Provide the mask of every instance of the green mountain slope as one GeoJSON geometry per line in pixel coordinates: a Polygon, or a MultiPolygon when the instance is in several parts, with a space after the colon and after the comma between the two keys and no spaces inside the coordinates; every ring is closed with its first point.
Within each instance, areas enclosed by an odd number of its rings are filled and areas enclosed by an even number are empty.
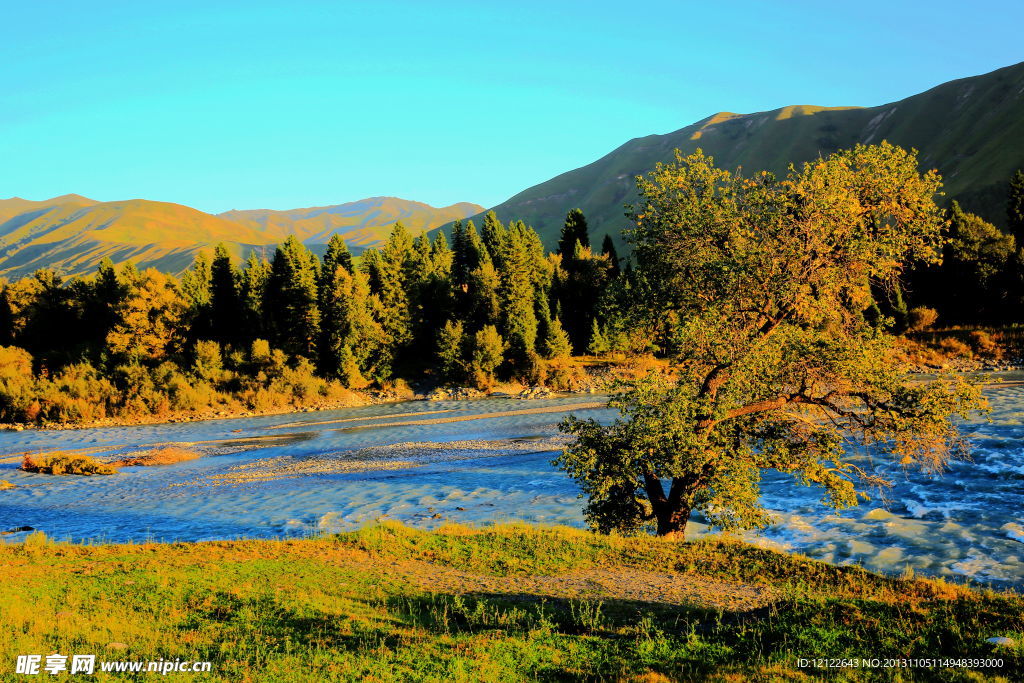
{"type": "Polygon", "coordinates": [[[374,198],[337,206],[289,211],[232,211],[217,217],[183,205],[143,200],[98,202],[76,195],[66,195],[41,202],[17,198],[0,200],[0,276],[14,278],[25,276],[40,268],[51,267],[69,275],[91,273],[105,256],[118,264],[130,260],[141,268],[152,267],[177,274],[189,266],[197,252],[223,242],[239,257],[256,248],[269,256],[275,245],[293,233],[318,251],[334,232],[339,232],[356,252],[381,241],[396,221],[402,220],[415,234],[482,210],[478,204],[459,204],[439,209],[421,203],[393,198],[374,198]]]}
{"type": "Polygon", "coordinates": [[[549,248],[554,246],[566,212],[575,206],[584,209],[593,235],[616,234],[629,225],[623,214],[623,204],[635,201],[634,178],[661,162],[670,160],[676,147],[687,154],[700,147],[722,167],[784,172],[788,164],[806,161],[859,142],[876,143],[883,140],[919,150],[923,168],[937,168],[944,177],[946,198],[958,198],[965,207],[999,224],[1004,220],[1006,185],[1013,171],[1024,166],[1024,62],[980,76],[953,81],[895,103],[867,108],[835,108],[792,106],[772,111],[749,114],[720,113],[669,134],[635,138],[593,163],[527,189],[493,208],[502,220],[521,218],[540,232],[549,248]]]}

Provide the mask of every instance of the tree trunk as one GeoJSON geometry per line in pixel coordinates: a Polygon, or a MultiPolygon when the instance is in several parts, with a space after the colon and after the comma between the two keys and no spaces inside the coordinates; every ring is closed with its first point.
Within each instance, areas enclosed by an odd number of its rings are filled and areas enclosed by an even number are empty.
{"type": "Polygon", "coordinates": [[[657,535],[680,540],[684,540],[685,529],[689,519],[691,510],[683,508],[673,509],[666,504],[659,509],[655,509],[655,513],[657,524],[657,535]]]}

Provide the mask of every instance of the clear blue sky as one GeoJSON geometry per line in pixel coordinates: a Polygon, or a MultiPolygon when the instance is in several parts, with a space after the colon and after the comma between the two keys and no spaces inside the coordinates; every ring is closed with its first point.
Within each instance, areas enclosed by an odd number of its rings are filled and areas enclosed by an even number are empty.
{"type": "Polygon", "coordinates": [[[874,105],[901,98],[955,78],[973,75],[1024,60],[1024,2],[924,2],[755,2],[531,2],[256,2],[173,1],[79,2],[0,0],[0,195],[40,199],[74,191],[103,201],[138,197],[183,203],[214,213],[233,208],[290,208],[343,202],[376,195],[393,195],[440,205],[467,200],[490,206],[537,182],[592,161],[633,137],[675,130],[719,110],[750,112],[791,104],[874,105]]]}

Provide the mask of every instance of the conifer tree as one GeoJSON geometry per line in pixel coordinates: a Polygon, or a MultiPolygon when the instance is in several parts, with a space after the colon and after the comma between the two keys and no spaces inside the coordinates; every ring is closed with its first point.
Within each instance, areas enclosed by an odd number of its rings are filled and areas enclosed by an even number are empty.
{"type": "Polygon", "coordinates": [[[330,238],[327,245],[327,249],[323,257],[322,268],[323,279],[329,281],[333,279],[334,271],[336,267],[342,267],[351,273],[353,269],[352,257],[347,245],[343,238],[335,232],[330,238]]]}
{"type": "Polygon", "coordinates": [[[462,320],[450,320],[445,323],[438,336],[437,352],[438,369],[440,376],[444,381],[456,383],[465,379],[465,335],[462,320]]]}
{"type": "Polygon", "coordinates": [[[607,256],[609,263],[609,273],[612,278],[617,277],[620,273],[620,262],[614,242],[609,234],[606,234],[603,240],[601,252],[603,256],[607,256]]]}
{"type": "Polygon", "coordinates": [[[242,313],[242,302],[239,293],[239,275],[231,261],[231,257],[225,245],[219,243],[215,249],[211,270],[210,301],[211,323],[211,338],[223,344],[234,343],[241,338],[243,324],[242,313]]]}
{"type": "Polygon", "coordinates": [[[266,336],[265,316],[263,306],[271,268],[269,262],[256,256],[255,252],[250,252],[243,271],[241,271],[239,289],[241,314],[245,339],[251,340],[266,336]]]}
{"type": "Polygon", "coordinates": [[[1007,210],[1008,224],[1007,222],[1008,232],[1015,237],[1018,245],[1024,244],[1024,170],[1017,170],[1010,182],[1007,210]]]}
{"type": "Polygon", "coordinates": [[[315,256],[293,235],[276,249],[272,263],[263,304],[268,328],[275,346],[291,356],[302,356],[312,359],[316,357],[320,326],[317,285],[319,276],[319,263],[315,256]]]}
{"type": "Polygon", "coordinates": [[[491,259],[499,270],[501,269],[501,264],[506,248],[506,242],[508,238],[508,232],[506,228],[497,217],[494,211],[488,211],[484,218],[482,229],[482,241],[491,259]]]}
{"type": "Polygon", "coordinates": [[[572,350],[569,338],[560,321],[557,317],[552,319],[548,327],[547,334],[544,340],[544,356],[548,359],[555,359],[566,358],[570,356],[572,350]]]}
{"type": "Polygon", "coordinates": [[[471,369],[475,382],[479,388],[485,388],[493,383],[495,370],[503,362],[503,356],[506,346],[504,341],[496,328],[492,325],[486,325],[474,335],[471,356],[471,369]]]}
{"type": "Polygon", "coordinates": [[[336,267],[331,287],[323,299],[323,322],[321,368],[325,375],[354,379],[351,366],[353,361],[361,377],[376,374],[387,339],[380,324],[375,318],[366,274],[358,271],[350,273],[342,267],[336,267]]]}
{"type": "Polygon", "coordinates": [[[507,340],[509,351],[515,363],[522,365],[535,350],[537,337],[537,321],[534,303],[533,263],[529,249],[525,225],[516,221],[509,227],[504,237],[504,251],[499,268],[499,296],[501,304],[501,329],[503,338],[507,340]]]}
{"type": "Polygon", "coordinates": [[[562,228],[558,245],[558,253],[564,257],[571,256],[575,253],[577,242],[583,247],[590,247],[590,241],[587,221],[581,209],[575,208],[568,212],[562,228]]]}

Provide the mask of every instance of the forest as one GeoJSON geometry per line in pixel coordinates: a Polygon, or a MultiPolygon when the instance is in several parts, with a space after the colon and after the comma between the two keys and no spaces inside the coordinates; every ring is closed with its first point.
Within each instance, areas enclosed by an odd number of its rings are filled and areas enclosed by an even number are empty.
{"type": "MultiPolygon", "coordinates": [[[[472,385],[484,391],[503,379],[567,390],[581,371],[572,355],[672,355],[672,316],[650,306],[652,284],[632,257],[620,258],[609,234],[595,248],[582,210],[568,212],[556,249],[548,253],[537,233],[519,220],[502,223],[492,211],[478,226],[456,221],[448,236],[443,230],[414,237],[398,223],[385,243],[354,258],[341,237],[333,236],[322,259],[293,237],[278,246],[269,260],[254,253],[238,265],[223,245],[200,255],[181,277],[104,261],[90,278],[65,278],[49,268],[0,286],[0,421],[42,424],[167,415],[210,408],[265,411],[300,406],[344,396],[355,390],[414,382],[436,385],[472,385]]],[[[1006,232],[952,203],[945,213],[946,237],[941,264],[917,267],[898,284],[877,289],[868,315],[884,321],[896,334],[936,325],[1006,326],[1020,321],[1024,292],[1024,175],[1018,171],[1011,182],[1006,232]]]]}

